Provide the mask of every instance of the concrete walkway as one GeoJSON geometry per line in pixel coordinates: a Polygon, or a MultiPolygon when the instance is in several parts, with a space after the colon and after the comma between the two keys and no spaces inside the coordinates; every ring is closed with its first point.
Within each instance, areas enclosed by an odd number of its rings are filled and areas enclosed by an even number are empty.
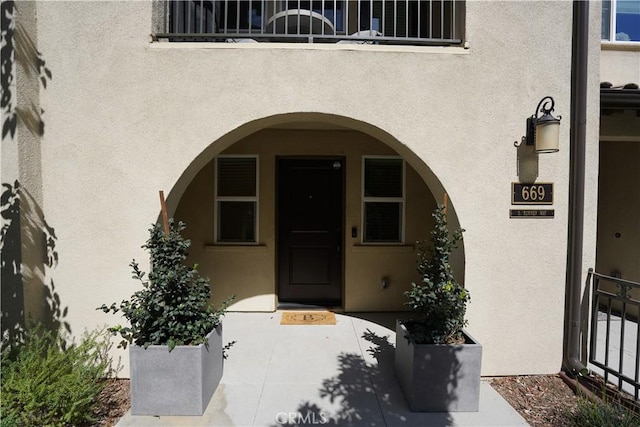
{"type": "Polygon", "coordinates": [[[230,313],[225,316],[223,334],[225,342],[236,341],[225,362],[224,375],[203,417],[154,417],[125,415],[117,426],[261,426],[326,425],[378,427],[389,426],[417,427],[436,426],[521,426],[527,424],[511,406],[484,380],[481,385],[480,410],[474,413],[411,413],[395,378],[394,367],[395,320],[399,315],[391,313],[359,314],[337,314],[337,325],[326,326],[316,325],[301,326],[280,324],[281,313],[230,313]]]}

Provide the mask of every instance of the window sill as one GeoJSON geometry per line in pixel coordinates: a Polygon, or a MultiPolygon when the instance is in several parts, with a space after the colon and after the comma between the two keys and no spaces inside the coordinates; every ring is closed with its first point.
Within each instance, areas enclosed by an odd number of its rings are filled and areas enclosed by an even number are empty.
{"type": "Polygon", "coordinates": [[[352,246],[352,252],[389,252],[412,253],[416,247],[413,245],[399,244],[357,244],[352,246]]]}
{"type": "Polygon", "coordinates": [[[625,51],[640,51],[640,42],[625,42],[605,41],[601,41],[601,50],[625,51]]]}
{"type": "Polygon", "coordinates": [[[208,252],[267,252],[267,245],[261,244],[249,244],[209,244],[205,245],[205,250],[208,252]]]}

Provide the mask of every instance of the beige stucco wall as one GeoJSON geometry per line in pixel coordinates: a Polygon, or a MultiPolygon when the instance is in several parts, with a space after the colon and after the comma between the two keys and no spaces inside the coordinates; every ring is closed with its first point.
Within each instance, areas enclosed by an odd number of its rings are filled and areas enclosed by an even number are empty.
{"type": "Polygon", "coordinates": [[[603,42],[601,48],[600,73],[602,82],[609,82],[616,86],[621,86],[630,83],[640,84],[640,43],[621,43],[603,42]]]}
{"type": "MultiPolygon", "coordinates": [[[[265,127],[305,120],[327,121],[367,134],[402,155],[426,184],[437,201],[445,190],[450,196],[452,217],[465,229],[464,278],[473,298],[468,310],[469,331],[484,344],[483,375],[557,372],[561,365],[566,256],[570,97],[571,2],[467,2],[466,33],[469,48],[397,47],[346,45],[178,44],[150,42],[152,6],[149,2],[38,2],[38,45],[55,77],[41,97],[47,129],[42,142],[43,203],[49,223],[56,228],[59,263],[54,272],[55,283],[73,332],[116,320],[95,310],[98,305],[123,299],[136,289],[128,267],[131,258],[146,259],[140,245],[146,240],[148,225],[159,217],[158,189],[167,192],[171,212],[190,197],[189,183],[196,187],[213,156],[265,127]],[[563,116],[559,154],[529,157],[539,181],[555,182],[555,219],[509,219],[511,181],[519,181],[518,152],[512,145],[525,133],[525,121],[545,94],[556,99],[556,113],[563,116]]],[[[594,265],[597,146],[588,150],[586,228],[585,267],[594,265]]],[[[588,138],[597,142],[599,28],[594,26],[590,67],[588,138]]],[[[259,289],[257,305],[272,308],[273,298],[259,289]]],[[[591,23],[600,27],[596,4],[591,23]]],[[[346,301],[364,298],[355,291],[346,301]]],[[[227,255],[204,250],[203,256],[227,255]]],[[[354,256],[380,256],[352,251],[354,256]]],[[[264,256],[256,249],[255,259],[264,256]]]]}
{"type": "Polygon", "coordinates": [[[386,145],[361,132],[334,130],[297,130],[271,129],[258,132],[238,142],[221,154],[258,155],[259,169],[259,233],[257,246],[241,246],[215,245],[214,229],[215,225],[214,202],[215,174],[213,160],[205,166],[187,188],[174,215],[188,224],[189,228],[185,234],[192,241],[191,260],[199,265],[199,271],[212,279],[218,303],[231,293],[237,296],[230,310],[270,311],[275,309],[277,299],[276,272],[276,156],[345,156],[345,161],[344,267],[343,306],[346,311],[399,311],[405,309],[403,293],[416,278],[415,242],[427,239],[433,223],[431,215],[437,204],[424,182],[411,167],[406,167],[405,192],[405,244],[396,246],[361,245],[361,197],[362,155],[398,155],[386,145]],[[380,282],[383,276],[389,277],[390,287],[381,290],[380,282]],[[351,238],[351,227],[358,227],[358,238],[351,238]]]}

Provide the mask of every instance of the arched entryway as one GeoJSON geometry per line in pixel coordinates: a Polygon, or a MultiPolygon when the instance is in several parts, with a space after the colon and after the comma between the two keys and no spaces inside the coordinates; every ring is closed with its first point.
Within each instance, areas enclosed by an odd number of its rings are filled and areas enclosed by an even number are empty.
{"type": "MultiPolygon", "coordinates": [[[[444,194],[444,188],[424,162],[399,141],[378,127],[340,116],[307,113],[274,116],[244,125],[215,142],[196,159],[168,196],[176,218],[187,222],[186,235],[192,240],[191,259],[198,264],[201,273],[211,278],[216,300],[235,293],[234,310],[270,311],[282,304],[317,304],[341,308],[347,311],[394,311],[404,309],[404,292],[415,278],[416,241],[427,239],[433,223],[431,214],[444,194]]],[[[449,203],[449,217],[452,228],[458,223],[453,207],[449,203]]],[[[463,273],[463,254],[461,250],[456,261],[458,272],[463,273]]]]}

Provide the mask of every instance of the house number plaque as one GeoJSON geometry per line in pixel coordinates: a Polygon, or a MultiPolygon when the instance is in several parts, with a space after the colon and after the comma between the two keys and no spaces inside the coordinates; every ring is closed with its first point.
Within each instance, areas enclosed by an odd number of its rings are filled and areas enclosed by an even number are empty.
{"type": "Polygon", "coordinates": [[[509,214],[511,218],[554,218],[555,212],[553,209],[510,209],[509,214]]]}
{"type": "Polygon", "coordinates": [[[535,183],[531,184],[517,183],[513,182],[512,185],[512,205],[553,205],[553,183],[535,183]]]}

